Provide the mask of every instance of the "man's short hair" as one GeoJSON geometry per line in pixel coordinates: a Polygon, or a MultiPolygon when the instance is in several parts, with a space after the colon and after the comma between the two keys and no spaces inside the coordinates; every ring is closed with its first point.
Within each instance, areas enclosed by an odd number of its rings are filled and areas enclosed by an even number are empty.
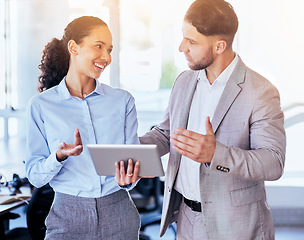
{"type": "Polygon", "coordinates": [[[184,20],[196,27],[197,31],[202,34],[206,36],[213,36],[218,35],[222,37],[226,41],[229,46],[232,46],[233,40],[238,28],[238,19],[236,15],[232,6],[227,2],[223,0],[197,0],[192,3],[186,13],[184,20]]]}

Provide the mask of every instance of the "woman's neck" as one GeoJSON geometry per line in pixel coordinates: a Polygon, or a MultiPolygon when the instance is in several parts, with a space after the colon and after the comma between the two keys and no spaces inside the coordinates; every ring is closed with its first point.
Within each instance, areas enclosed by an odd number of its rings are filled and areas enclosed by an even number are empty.
{"type": "Polygon", "coordinates": [[[71,95],[79,97],[83,99],[84,98],[91,93],[95,89],[96,85],[95,79],[86,77],[82,78],[74,74],[73,74],[69,71],[65,79],[65,82],[68,89],[71,95]]]}

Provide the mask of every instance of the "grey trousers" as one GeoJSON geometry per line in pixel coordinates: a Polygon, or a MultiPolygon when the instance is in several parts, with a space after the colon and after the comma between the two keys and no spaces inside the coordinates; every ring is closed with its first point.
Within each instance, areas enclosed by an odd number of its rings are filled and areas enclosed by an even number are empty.
{"type": "Polygon", "coordinates": [[[134,204],[129,195],[129,193],[123,190],[118,191],[105,197],[97,198],[90,198],[78,197],[60,193],[55,193],[54,201],[50,211],[45,221],[47,229],[45,239],[50,240],[123,240],[137,240],[139,237],[140,217],[134,204]]]}
{"type": "Polygon", "coordinates": [[[183,202],[182,202],[179,213],[177,223],[177,232],[176,236],[177,240],[204,240],[208,239],[206,234],[206,230],[202,219],[202,213],[193,211],[183,202]]]}

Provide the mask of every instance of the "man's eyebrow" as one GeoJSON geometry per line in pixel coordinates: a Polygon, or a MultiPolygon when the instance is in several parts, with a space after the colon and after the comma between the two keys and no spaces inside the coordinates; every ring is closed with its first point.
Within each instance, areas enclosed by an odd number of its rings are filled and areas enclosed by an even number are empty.
{"type": "MultiPolygon", "coordinates": [[[[96,43],[100,43],[104,45],[106,45],[106,43],[102,41],[98,41],[100,40],[96,41],[96,43]]],[[[113,45],[111,45],[110,48],[113,48],[113,45]]]]}
{"type": "Polygon", "coordinates": [[[186,40],[196,42],[194,39],[186,37],[184,37],[186,40]]]}

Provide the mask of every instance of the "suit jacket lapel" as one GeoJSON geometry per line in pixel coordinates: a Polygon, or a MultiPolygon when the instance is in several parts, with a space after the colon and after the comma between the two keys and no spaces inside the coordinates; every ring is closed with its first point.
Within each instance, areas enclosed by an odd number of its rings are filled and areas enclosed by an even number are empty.
{"type": "MultiPolygon", "coordinates": [[[[197,79],[199,72],[199,71],[195,72],[189,77],[192,78],[188,82],[189,89],[181,89],[184,93],[182,99],[182,104],[178,125],[178,127],[186,129],[187,127],[189,117],[190,109],[195,90],[197,86],[197,79]]],[[[181,154],[180,154],[176,152],[175,159],[174,179],[175,179],[180,165],[181,158],[181,154]]]]}
{"type": "Polygon", "coordinates": [[[238,85],[243,82],[244,82],[246,67],[244,63],[242,62],[240,58],[239,58],[238,62],[227,83],[222,95],[220,99],[212,120],[212,127],[215,134],[222,120],[226,114],[232,104],[238,95],[241,91],[241,87],[238,85]]]}
{"type": "Polygon", "coordinates": [[[184,104],[182,106],[181,115],[179,125],[179,127],[184,128],[186,129],[187,127],[189,116],[191,105],[194,93],[197,86],[197,79],[199,72],[200,71],[196,71],[191,77],[191,79],[189,82],[189,89],[188,91],[184,90],[184,97],[182,100],[184,104]]]}

